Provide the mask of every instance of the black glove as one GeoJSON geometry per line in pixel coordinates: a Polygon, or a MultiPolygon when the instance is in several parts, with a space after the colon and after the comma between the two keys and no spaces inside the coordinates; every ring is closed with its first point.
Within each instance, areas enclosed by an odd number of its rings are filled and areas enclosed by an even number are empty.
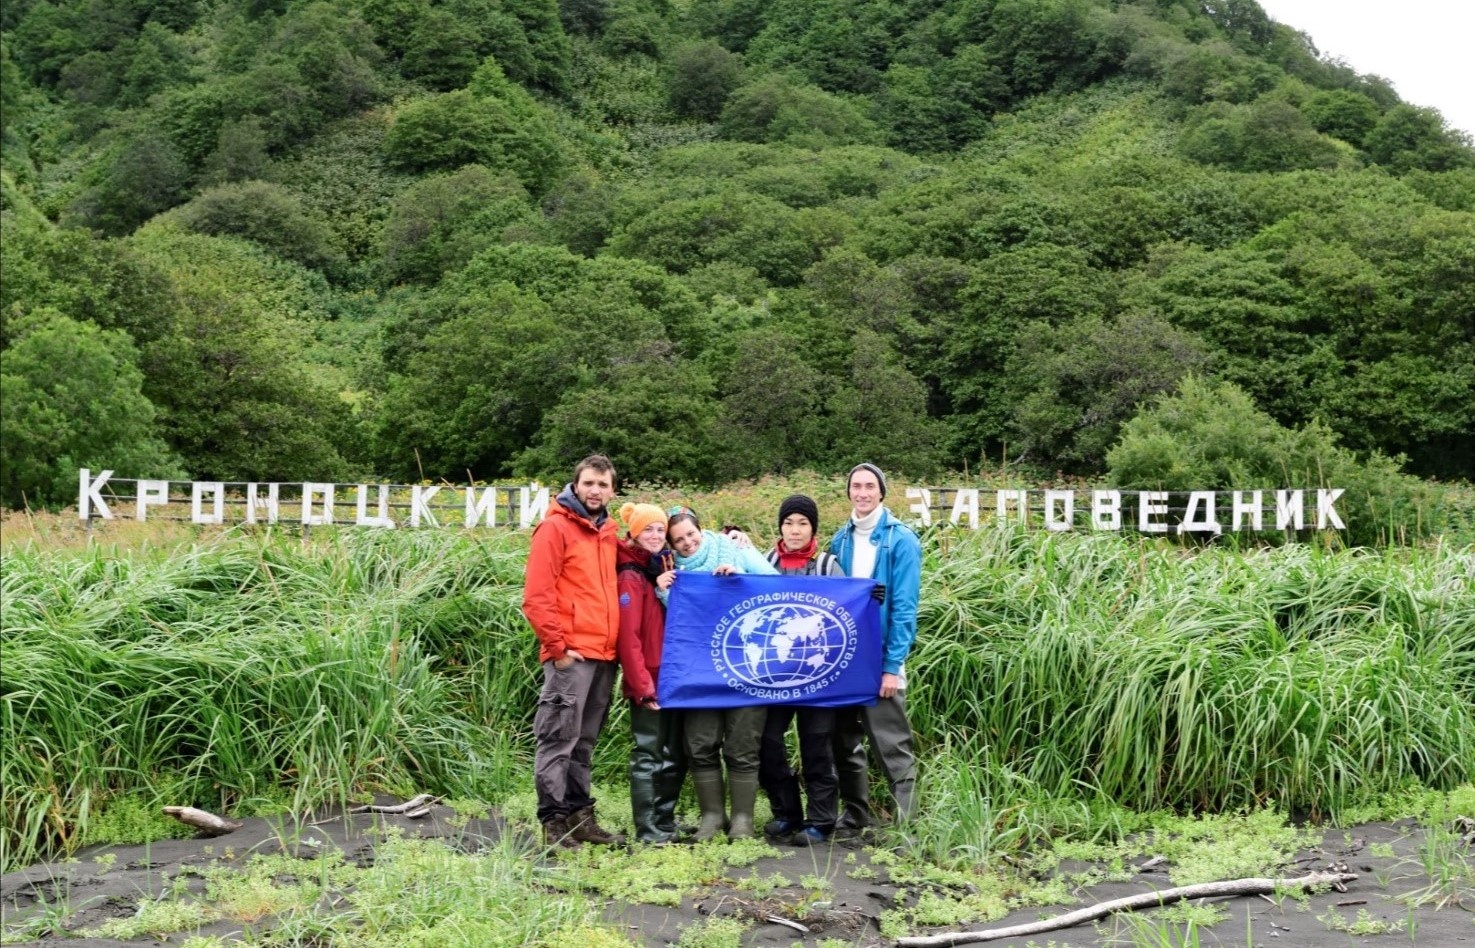
{"type": "Polygon", "coordinates": [[[877,583],[873,587],[870,592],[871,597],[878,603],[884,604],[886,599],[886,585],[877,583]]]}

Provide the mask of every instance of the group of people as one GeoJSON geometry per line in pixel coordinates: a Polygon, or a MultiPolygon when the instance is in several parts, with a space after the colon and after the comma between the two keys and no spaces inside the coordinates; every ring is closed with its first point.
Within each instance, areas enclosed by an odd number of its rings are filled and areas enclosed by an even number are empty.
{"type": "Polygon", "coordinates": [[[672,843],[683,836],[676,819],[678,796],[689,772],[701,810],[694,840],[755,836],[754,813],[759,786],[768,794],[773,818],[762,830],[769,837],[806,845],[860,832],[872,823],[866,742],[887,776],[898,822],[915,815],[916,764],[905,706],[905,661],[915,639],[922,550],[915,533],[885,508],[886,479],[877,466],[863,462],[850,471],[845,486],[853,513],[822,548],[817,503],[805,495],[789,496],[778,510],[779,539],[765,555],[740,534],[704,529],[696,513],[682,506],[667,511],[651,504],[625,503],[618,514],[625,527],[623,539],[608,506],[615,494],[615,469],[607,456],[585,457],[534,533],[527,563],[523,610],[539,641],[544,680],[534,720],[537,814],[550,847],[623,842],[596,822],[590,779],[593,750],[608,714],[617,668],[630,709],[633,743],[629,769],[635,834],[642,843],[672,843]],[[836,708],[779,705],[679,711],[661,708],[657,694],[663,652],[666,600],[683,571],[862,577],[875,581],[883,634],[882,673],[874,706],[836,708]],[[786,733],[797,720],[802,781],[790,765],[786,733]]]}

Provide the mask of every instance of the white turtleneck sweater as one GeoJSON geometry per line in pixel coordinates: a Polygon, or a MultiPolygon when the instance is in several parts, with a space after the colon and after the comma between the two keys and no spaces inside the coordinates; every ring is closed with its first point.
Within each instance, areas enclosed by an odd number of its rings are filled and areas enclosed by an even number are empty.
{"type": "Polygon", "coordinates": [[[858,517],[852,512],[852,521],[854,525],[854,544],[850,575],[856,578],[872,578],[876,561],[876,546],[871,543],[871,536],[881,517],[884,506],[879,506],[864,517],[858,517]]]}

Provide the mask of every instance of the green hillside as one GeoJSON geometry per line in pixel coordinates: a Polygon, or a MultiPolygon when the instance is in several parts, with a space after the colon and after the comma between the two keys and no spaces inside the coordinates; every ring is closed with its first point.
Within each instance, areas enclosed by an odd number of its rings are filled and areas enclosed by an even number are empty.
{"type": "Polygon", "coordinates": [[[77,467],[206,479],[484,478],[554,473],[591,449],[610,452],[628,479],[709,483],[868,459],[919,477],[1020,459],[1037,470],[1172,485],[1176,448],[1244,426],[1285,447],[1258,470],[1361,470],[1447,479],[1475,476],[1475,149],[1434,111],[1401,101],[1386,82],[1320,57],[1309,38],[1271,20],[1250,0],[612,0],[14,0],[3,11],[3,257],[0,261],[0,504],[46,506],[74,499],[77,467]],[[1214,406],[1198,427],[1167,424],[1195,407],[1214,406]]]}

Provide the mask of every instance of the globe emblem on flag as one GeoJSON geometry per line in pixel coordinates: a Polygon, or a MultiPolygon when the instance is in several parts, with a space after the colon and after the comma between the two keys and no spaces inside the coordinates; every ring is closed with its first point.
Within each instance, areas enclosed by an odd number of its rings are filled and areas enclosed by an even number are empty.
{"type": "Polygon", "coordinates": [[[827,610],[797,603],[781,603],[759,607],[745,613],[726,628],[719,645],[728,670],[747,684],[764,688],[793,688],[822,680],[836,670],[847,653],[847,631],[841,620],[827,610]]]}

